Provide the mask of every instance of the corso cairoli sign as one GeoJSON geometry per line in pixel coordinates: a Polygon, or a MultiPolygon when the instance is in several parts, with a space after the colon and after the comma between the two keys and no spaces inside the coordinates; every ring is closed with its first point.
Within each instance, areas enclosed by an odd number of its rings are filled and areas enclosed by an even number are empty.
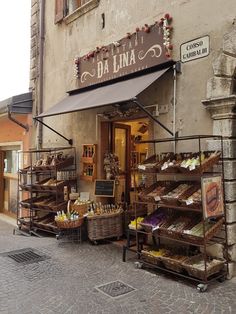
{"type": "Polygon", "coordinates": [[[137,31],[133,34],[127,34],[127,37],[104,47],[98,47],[93,51],[82,57],[75,59],[77,75],[79,82],[79,88],[83,88],[89,86],[118,78],[136,72],[151,68],[170,61],[170,43],[164,35],[163,27],[161,27],[157,24],[137,31]]]}

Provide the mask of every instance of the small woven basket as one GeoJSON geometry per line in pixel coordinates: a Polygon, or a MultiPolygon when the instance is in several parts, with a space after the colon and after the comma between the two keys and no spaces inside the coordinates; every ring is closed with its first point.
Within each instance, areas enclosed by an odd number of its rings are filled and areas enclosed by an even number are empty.
{"type": "Polygon", "coordinates": [[[76,220],[60,221],[56,221],[56,224],[59,229],[71,229],[80,227],[83,224],[84,218],[82,217],[76,220]]]}

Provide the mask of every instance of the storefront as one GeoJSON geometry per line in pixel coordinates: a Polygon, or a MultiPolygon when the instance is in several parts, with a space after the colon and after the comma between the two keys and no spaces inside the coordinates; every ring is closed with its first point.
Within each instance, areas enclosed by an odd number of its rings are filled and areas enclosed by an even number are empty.
{"type": "MultiPolygon", "coordinates": [[[[90,123],[89,119],[95,119],[95,127],[91,132],[83,126],[84,130],[80,130],[82,137],[86,137],[86,131],[91,142],[97,145],[96,176],[95,171],[91,173],[93,180],[88,180],[83,176],[79,184],[89,190],[92,198],[94,191],[94,184],[87,181],[93,181],[97,178],[101,179],[107,176],[104,170],[104,156],[106,152],[118,155],[120,164],[120,172],[119,179],[122,186],[119,196],[119,200],[129,203],[133,196],[131,192],[134,186],[134,181],[131,177],[132,169],[151,152],[146,145],[135,148],[135,139],[151,139],[157,130],[159,137],[168,134],[172,137],[175,132],[174,113],[175,109],[176,75],[178,66],[171,58],[171,47],[170,38],[171,20],[168,16],[163,19],[161,27],[158,23],[141,29],[136,33],[104,47],[98,47],[93,51],[75,60],[75,67],[79,82],[79,89],[70,91],[68,96],[54,106],[34,118],[47,127],[47,117],[60,116],[72,112],[76,115],[82,114],[86,115],[88,128],[90,123]],[[161,115],[165,116],[166,123],[162,123],[158,120],[161,115]],[[173,106],[168,105],[173,100],[173,106]],[[162,32],[160,27],[164,28],[164,33],[162,32]]],[[[83,154],[82,145],[89,144],[85,142],[77,148],[78,155],[83,154]]],[[[79,162],[80,175],[84,172],[83,167],[79,162]]],[[[75,146],[78,139],[72,138],[75,146]]],[[[67,139],[69,144],[73,141],[67,139]]]]}
{"type": "MultiPolygon", "coordinates": [[[[47,3],[44,9],[43,0],[38,7],[45,18],[39,21],[35,12],[36,6],[32,7],[32,25],[39,25],[41,32],[46,31],[47,37],[42,33],[32,35],[32,43],[38,42],[41,49],[37,55],[39,63],[44,58],[39,78],[35,62],[35,52],[32,48],[32,85],[35,97],[35,105],[38,119],[59,133],[55,133],[43,126],[43,132],[38,133],[39,143],[45,148],[57,147],[72,143],[76,147],[78,190],[88,192],[92,200],[99,200],[94,193],[95,180],[110,178],[109,166],[104,166],[104,154],[108,152],[117,154],[122,168],[118,180],[116,199],[132,203],[134,196],[132,189],[136,181],[142,186],[143,176],[131,176],[134,164],[155,153],[159,153],[159,144],[146,143],[141,147],[133,142],[133,138],[139,138],[143,140],[199,134],[207,134],[224,135],[225,182],[227,219],[227,227],[229,236],[230,274],[235,273],[236,250],[235,225],[236,218],[235,183],[235,83],[236,52],[235,45],[235,21],[232,15],[233,0],[225,6],[217,2],[214,7],[215,19],[209,19],[209,12],[213,11],[210,4],[202,0],[198,3],[183,0],[181,4],[162,2],[158,5],[155,1],[149,1],[148,5],[139,1],[124,2],[121,9],[120,2],[92,1],[71,13],[61,4],[60,19],[54,21],[54,1],[47,3]],[[173,17],[173,24],[164,25],[163,20],[173,17]],[[96,152],[94,159],[88,156],[92,150],[96,152]],[[119,12],[113,20],[114,12],[119,12]],[[135,4],[140,9],[134,10],[135,4]]],[[[207,151],[220,151],[220,141],[213,141],[205,146],[207,151]]],[[[197,148],[193,140],[188,147],[184,145],[180,152],[196,152],[197,148]]],[[[223,256],[224,247],[220,245],[211,249],[215,255],[223,256]]],[[[162,152],[170,152],[174,146],[166,145],[162,152]]],[[[40,124],[35,122],[37,129],[40,124]]]]}
{"type": "Polygon", "coordinates": [[[18,175],[17,177],[18,166],[21,161],[18,160],[18,150],[29,148],[30,138],[29,132],[32,122],[32,94],[30,93],[18,95],[0,102],[0,119],[1,123],[0,142],[0,194],[0,211],[15,217],[17,208],[18,175]]]}

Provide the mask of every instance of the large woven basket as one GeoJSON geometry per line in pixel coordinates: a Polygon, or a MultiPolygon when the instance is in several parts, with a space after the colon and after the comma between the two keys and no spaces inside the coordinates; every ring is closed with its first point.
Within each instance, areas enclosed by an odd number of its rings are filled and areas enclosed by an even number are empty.
{"type": "Polygon", "coordinates": [[[120,211],[122,212],[111,214],[105,214],[101,215],[87,216],[87,220],[88,224],[87,226],[88,230],[88,238],[92,241],[94,241],[109,238],[117,237],[117,238],[121,237],[123,233],[122,222],[122,215],[123,211],[120,211]]]}
{"type": "MultiPolygon", "coordinates": [[[[216,264],[212,266],[207,265],[207,268],[205,269],[200,269],[193,265],[196,263],[201,260],[203,260],[203,255],[201,254],[198,255],[194,256],[187,259],[182,263],[183,268],[187,271],[190,276],[203,280],[215,274],[220,272],[224,266],[225,262],[225,260],[221,259],[223,260],[218,259],[216,264]]],[[[207,260],[210,260],[210,258],[207,258],[207,260]]]]}
{"type": "Polygon", "coordinates": [[[161,265],[161,261],[159,256],[154,256],[147,251],[143,250],[141,252],[141,260],[150,264],[157,265],[157,266],[161,265]]]}

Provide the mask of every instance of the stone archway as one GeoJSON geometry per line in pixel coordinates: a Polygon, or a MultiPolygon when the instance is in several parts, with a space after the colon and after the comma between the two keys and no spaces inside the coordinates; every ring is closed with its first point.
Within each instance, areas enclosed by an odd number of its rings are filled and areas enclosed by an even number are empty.
{"type": "MultiPolygon", "coordinates": [[[[210,113],[213,120],[213,135],[221,135],[225,137],[223,142],[224,146],[225,191],[226,209],[226,218],[228,234],[228,249],[230,261],[229,268],[229,278],[236,276],[236,26],[234,29],[223,37],[223,42],[222,49],[212,63],[214,76],[207,81],[207,99],[202,101],[203,104],[210,113]]],[[[220,143],[212,142],[208,144],[210,149],[219,149],[220,143]]],[[[213,249],[215,253],[222,256],[223,252],[223,248],[218,246],[213,249]]]]}

